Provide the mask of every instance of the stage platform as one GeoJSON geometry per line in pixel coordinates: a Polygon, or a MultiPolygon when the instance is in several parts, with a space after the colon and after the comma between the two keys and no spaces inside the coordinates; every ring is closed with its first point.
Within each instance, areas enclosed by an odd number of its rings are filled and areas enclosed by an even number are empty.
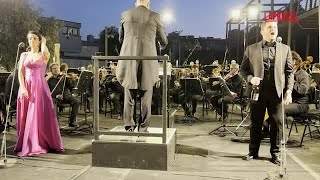
{"type": "MultiPolygon", "coordinates": [[[[167,128],[167,138],[166,143],[162,143],[162,137],[148,137],[126,136],[119,136],[101,135],[98,140],[94,140],[92,143],[92,166],[99,167],[129,168],[136,169],[163,170],[167,170],[173,162],[175,154],[176,140],[176,129],[172,128],[167,128]]],[[[153,128],[151,127],[147,129],[151,133],[162,133],[162,128],[153,128]]],[[[124,127],[122,126],[117,126],[109,131],[120,132],[125,132],[124,127]]]]}
{"type": "MultiPolygon", "coordinates": [[[[39,180],[133,180],[210,180],[263,180],[269,176],[272,177],[277,176],[280,168],[270,162],[269,144],[267,140],[262,142],[260,150],[260,159],[251,161],[244,161],[240,158],[248,152],[248,144],[246,141],[240,142],[234,142],[230,140],[235,136],[229,135],[222,137],[215,135],[208,135],[208,132],[222,124],[215,119],[215,113],[209,111],[209,115],[202,116],[202,108],[197,109],[196,117],[206,120],[203,122],[197,122],[190,126],[184,123],[176,123],[173,128],[177,128],[177,138],[175,159],[167,171],[157,170],[146,170],[123,168],[92,167],[92,143],[93,135],[85,132],[74,132],[70,134],[66,130],[62,135],[65,148],[65,152],[61,153],[52,153],[36,156],[17,159],[14,155],[13,150],[16,138],[16,131],[11,129],[8,135],[8,150],[9,158],[14,158],[15,160],[8,160],[10,164],[6,167],[0,168],[0,180],[24,180],[28,179],[39,180]]],[[[294,180],[314,180],[320,177],[320,140],[315,136],[313,140],[306,136],[303,147],[299,147],[299,141],[304,127],[298,126],[299,133],[293,132],[290,139],[292,140],[288,145],[287,179],[294,180]]],[[[106,119],[102,113],[100,117],[101,120],[100,125],[102,129],[111,129],[118,126],[122,126],[123,122],[117,119],[116,114],[111,120],[109,114],[106,119]]],[[[239,112],[236,112],[232,121],[233,124],[241,122],[239,112]]],[[[61,126],[67,125],[67,118],[61,118],[61,126]]],[[[175,115],[183,117],[182,108],[175,115]]],[[[92,123],[92,115],[90,112],[88,116],[88,121],[92,123]]],[[[238,130],[239,135],[245,132],[244,127],[238,130]]],[[[83,117],[83,110],[80,111],[79,122],[83,117]]],[[[248,139],[249,133],[246,133],[244,138],[248,139]]],[[[67,115],[68,110],[64,111],[67,115]]],[[[244,123],[248,124],[250,120],[244,123]]]]}

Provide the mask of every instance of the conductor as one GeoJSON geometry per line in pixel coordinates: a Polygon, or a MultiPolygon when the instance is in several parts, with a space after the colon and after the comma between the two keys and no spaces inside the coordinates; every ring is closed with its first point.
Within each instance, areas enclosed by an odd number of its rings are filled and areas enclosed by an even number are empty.
{"type": "MultiPolygon", "coordinates": [[[[159,14],[150,10],[149,11],[150,4],[150,0],[136,0],[136,7],[128,10],[122,13],[119,31],[119,39],[122,44],[120,56],[156,56],[157,54],[156,39],[160,44],[163,50],[168,43],[159,14]]],[[[153,86],[157,81],[159,76],[158,67],[158,60],[152,60],[140,61],[138,60],[119,60],[117,66],[116,75],[117,79],[124,88],[124,107],[123,118],[126,131],[133,131],[137,127],[133,118],[134,101],[129,89],[137,89],[145,91],[141,99],[141,111],[142,123],[140,124],[139,131],[146,131],[150,123],[153,86]]]]}

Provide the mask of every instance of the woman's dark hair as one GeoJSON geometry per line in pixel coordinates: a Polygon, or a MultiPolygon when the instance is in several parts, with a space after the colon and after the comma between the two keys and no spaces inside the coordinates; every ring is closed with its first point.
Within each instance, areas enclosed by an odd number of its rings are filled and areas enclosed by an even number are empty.
{"type": "MultiPolygon", "coordinates": [[[[34,31],[29,31],[27,35],[28,37],[29,34],[33,34],[37,36],[38,36],[40,43],[41,43],[41,39],[42,35],[38,32],[34,31]]],[[[31,51],[31,49],[30,44],[26,50],[27,51],[31,51]]],[[[41,52],[41,45],[39,47],[39,52],[41,52]]]]}

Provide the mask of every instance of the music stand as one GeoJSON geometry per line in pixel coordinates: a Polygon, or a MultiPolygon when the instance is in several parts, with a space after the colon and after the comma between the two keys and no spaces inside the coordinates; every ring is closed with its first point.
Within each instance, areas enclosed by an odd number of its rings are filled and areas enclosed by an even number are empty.
{"type": "Polygon", "coordinates": [[[320,82],[320,73],[312,73],[311,76],[313,78],[318,85],[320,82]]]}
{"type": "MultiPolygon", "coordinates": [[[[0,93],[2,96],[0,101],[1,103],[1,109],[3,112],[3,116],[1,117],[0,118],[0,131],[1,133],[4,129],[6,120],[5,118],[7,113],[8,113],[6,109],[7,102],[6,99],[5,88],[6,82],[11,73],[12,72],[2,72],[4,73],[0,73],[0,93]],[[1,118],[3,117],[3,119],[1,118]]],[[[9,128],[17,129],[8,122],[7,123],[7,127],[9,131],[11,129],[9,128]]],[[[10,86],[11,88],[11,83],[10,86]]]]}
{"type": "MultiPolygon", "coordinates": [[[[192,100],[192,96],[195,95],[201,95],[204,99],[204,92],[200,79],[196,78],[186,78],[184,79],[180,79],[180,83],[184,93],[185,102],[186,104],[186,108],[189,111],[193,109],[192,100]]],[[[191,122],[197,120],[201,122],[203,122],[203,121],[195,117],[194,116],[192,112],[188,114],[190,114],[189,117],[186,111],[185,113],[185,120],[188,121],[188,122],[190,126],[192,125],[191,122]]]]}
{"type": "Polygon", "coordinates": [[[7,80],[11,73],[12,72],[2,72],[4,73],[0,73],[0,93],[5,93],[5,85],[7,80]]]}
{"type": "Polygon", "coordinates": [[[68,68],[68,71],[66,72],[70,73],[74,73],[79,75],[81,71],[80,72],[78,68],[68,68]]]}
{"type": "MultiPolygon", "coordinates": [[[[225,121],[224,114],[224,102],[222,102],[222,108],[221,121],[221,125],[215,129],[209,132],[209,135],[215,134],[216,131],[220,131],[219,132],[224,134],[226,131],[236,136],[238,135],[236,134],[227,128],[228,127],[235,127],[231,125],[227,125],[225,121]],[[221,132],[220,129],[223,129],[221,132]]],[[[220,77],[218,77],[218,81],[219,81],[221,87],[222,97],[223,99],[226,96],[232,96],[232,94],[230,90],[226,84],[225,80],[220,77]]],[[[210,82],[210,79],[209,80],[210,82]]]]}
{"type": "Polygon", "coordinates": [[[90,82],[92,78],[93,74],[91,71],[87,71],[85,70],[80,73],[80,74],[76,87],[74,88],[76,91],[77,92],[83,96],[84,102],[84,107],[85,105],[84,112],[85,114],[84,123],[79,125],[79,126],[72,130],[72,131],[81,130],[89,130],[90,133],[92,133],[92,131],[93,125],[88,124],[87,121],[87,110],[86,112],[88,94],[88,87],[90,86],[90,82]],[[84,128],[80,128],[84,126],[87,126],[84,128]]]}

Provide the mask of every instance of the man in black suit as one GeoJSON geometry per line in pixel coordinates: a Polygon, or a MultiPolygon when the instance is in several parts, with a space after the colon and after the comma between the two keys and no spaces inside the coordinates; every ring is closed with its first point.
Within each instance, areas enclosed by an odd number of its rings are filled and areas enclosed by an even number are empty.
{"type": "Polygon", "coordinates": [[[268,110],[271,127],[270,138],[271,148],[270,146],[271,162],[279,165],[281,161],[279,155],[280,143],[282,136],[282,131],[283,105],[282,103],[287,104],[291,103],[292,99],[291,94],[293,86],[293,79],[294,75],[293,68],[293,62],[290,47],[286,45],[276,42],[278,31],[277,22],[265,22],[261,24],[261,33],[263,37],[263,40],[247,47],[244,56],[241,66],[241,73],[250,86],[259,87],[259,99],[254,103],[252,103],[251,110],[251,122],[249,153],[242,158],[245,160],[250,160],[258,158],[258,154],[261,140],[261,131],[266,109],[268,110]]]}

